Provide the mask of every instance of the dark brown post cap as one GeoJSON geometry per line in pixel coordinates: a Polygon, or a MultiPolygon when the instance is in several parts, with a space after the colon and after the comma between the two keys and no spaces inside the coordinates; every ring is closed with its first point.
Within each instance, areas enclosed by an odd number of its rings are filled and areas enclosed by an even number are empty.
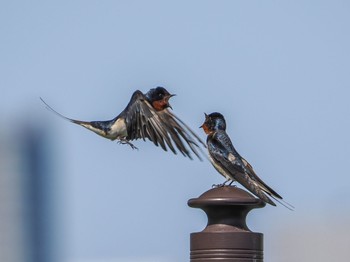
{"type": "Polygon", "coordinates": [[[207,215],[208,219],[208,223],[205,229],[201,232],[191,234],[191,262],[210,262],[220,260],[221,262],[238,261],[243,261],[248,262],[252,261],[259,262],[263,261],[263,234],[251,232],[246,224],[246,217],[249,211],[255,208],[260,208],[266,206],[263,201],[254,197],[249,193],[243,190],[233,186],[225,186],[211,189],[201,195],[200,197],[188,200],[188,206],[196,208],[201,208],[207,215]]]}

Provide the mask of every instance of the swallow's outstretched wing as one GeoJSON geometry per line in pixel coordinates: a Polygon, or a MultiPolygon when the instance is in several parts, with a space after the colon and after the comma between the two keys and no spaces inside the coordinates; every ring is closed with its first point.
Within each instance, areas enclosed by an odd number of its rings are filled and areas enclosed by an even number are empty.
{"type": "MultiPolygon", "coordinates": [[[[239,155],[235,150],[227,134],[223,131],[216,131],[213,135],[207,142],[209,152],[214,162],[214,165],[217,165],[217,169],[221,169],[233,180],[235,180],[246,188],[252,193],[261,199],[265,202],[275,206],[277,205],[265,194],[271,195],[273,194],[265,184],[261,180],[255,173],[250,172],[247,168],[239,155]]],[[[276,197],[280,196],[277,193],[276,197]]]]}
{"type": "Polygon", "coordinates": [[[185,124],[174,115],[167,109],[156,111],[148,101],[143,93],[139,91],[135,91],[129,103],[120,117],[124,117],[127,125],[128,140],[132,140],[141,139],[145,140],[146,138],[153,142],[156,146],[160,145],[166,152],[168,147],[175,155],[177,153],[176,148],[184,155],[192,159],[191,150],[201,161],[202,159],[198,151],[201,150],[196,140],[205,145],[195,133],[185,124]]]}
{"type": "Polygon", "coordinates": [[[182,121],[174,115],[167,109],[157,110],[151,105],[145,94],[138,90],[133,93],[133,94],[126,108],[117,116],[114,119],[106,121],[92,121],[90,122],[77,120],[69,118],[59,113],[52,108],[41,98],[40,98],[49,110],[61,117],[69,121],[82,126],[106,138],[113,140],[118,140],[122,143],[126,143],[135,148],[129,141],[140,139],[144,140],[148,139],[161,148],[166,151],[169,149],[176,155],[179,150],[183,155],[192,159],[191,151],[202,161],[201,157],[198,151],[202,150],[197,142],[204,144],[196,134],[182,121]]]}
{"type": "Polygon", "coordinates": [[[205,143],[179,118],[175,115],[170,111],[170,110],[166,109],[158,112],[160,119],[164,124],[166,130],[169,135],[174,142],[176,146],[183,155],[188,155],[188,149],[186,148],[186,144],[197,157],[202,160],[201,155],[205,157],[205,153],[202,151],[201,146],[206,147],[205,143]]]}
{"type": "Polygon", "coordinates": [[[117,118],[124,118],[126,123],[127,131],[127,140],[134,140],[141,139],[146,140],[146,137],[153,142],[156,146],[160,145],[164,150],[167,150],[166,143],[172,150],[176,150],[172,147],[170,138],[166,136],[166,133],[164,127],[160,121],[156,121],[159,117],[157,116],[157,112],[151,105],[147,100],[144,94],[140,91],[135,91],[133,94],[131,99],[127,106],[123,111],[117,118]]]}

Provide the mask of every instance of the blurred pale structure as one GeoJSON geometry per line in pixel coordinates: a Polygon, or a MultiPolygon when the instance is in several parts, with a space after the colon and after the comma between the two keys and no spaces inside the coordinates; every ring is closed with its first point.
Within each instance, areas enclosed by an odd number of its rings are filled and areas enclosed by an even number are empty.
{"type": "Polygon", "coordinates": [[[5,130],[0,130],[0,261],[9,262],[24,262],[29,250],[26,242],[27,236],[27,228],[25,224],[26,214],[25,210],[26,206],[24,201],[23,182],[23,177],[21,171],[19,169],[21,161],[18,146],[15,141],[5,134],[5,130]]]}

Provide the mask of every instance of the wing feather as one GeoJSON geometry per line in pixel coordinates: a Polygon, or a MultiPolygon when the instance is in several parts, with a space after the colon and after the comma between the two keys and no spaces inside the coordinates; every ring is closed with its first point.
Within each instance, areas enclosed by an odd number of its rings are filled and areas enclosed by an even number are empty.
{"type": "Polygon", "coordinates": [[[196,140],[200,142],[201,144],[205,146],[205,144],[186,124],[171,112],[166,109],[164,110],[158,113],[158,114],[164,124],[165,128],[172,138],[176,146],[181,153],[191,158],[191,154],[187,147],[188,146],[193,153],[202,161],[201,155],[206,156],[199,145],[196,140]],[[201,154],[198,152],[200,150],[201,154]]]}
{"type": "Polygon", "coordinates": [[[124,117],[126,121],[128,135],[127,140],[147,139],[153,142],[157,146],[161,146],[163,150],[167,151],[168,147],[174,154],[177,154],[177,150],[192,160],[191,150],[201,161],[202,159],[197,149],[200,148],[196,140],[205,145],[195,133],[182,121],[168,110],[156,111],[147,100],[144,94],[140,91],[135,91],[129,103],[123,113],[122,117],[124,117]]]}
{"type": "Polygon", "coordinates": [[[248,161],[243,158],[242,157],[242,161],[244,164],[251,177],[252,177],[261,184],[261,186],[265,188],[265,190],[264,191],[270,195],[280,199],[283,199],[277,192],[270,187],[263,181],[260,178],[255,172],[253,168],[249,163],[248,161]]]}
{"type": "Polygon", "coordinates": [[[261,187],[260,183],[251,177],[240,157],[234,156],[232,150],[229,149],[233,147],[231,142],[226,133],[222,132],[217,132],[208,142],[208,146],[210,150],[210,154],[213,160],[234,180],[238,182],[246,188],[252,193],[264,201],[272,205],[276,205],[273,201],[264,194],[264,188],[261,187]],[[226,141],[224,144],[220,141],[226,141]],[[220,139],[217,139],[219,135],[220,139]]]}

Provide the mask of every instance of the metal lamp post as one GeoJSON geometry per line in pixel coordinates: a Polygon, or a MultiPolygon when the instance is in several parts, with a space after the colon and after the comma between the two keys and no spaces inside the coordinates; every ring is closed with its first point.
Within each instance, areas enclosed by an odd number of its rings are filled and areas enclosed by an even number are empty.
{"type": "Polygon", "coordinates": [[[249,262],[263,262],[263,234],[250,231],[246,224],[246,217],[249,211],[255,208],[260,208],[265,206],[264,202],[254,197],[249,193],[236,187],[230,186],[224,186],[211,189],[201,195],[200,197],[188,200],[188,206],[196,208],[201,208],[207,215],[208,219],[208,223],[206,227],[202,232],[192,233],[190,237],[190,262],[211,262],[215,261],[226,262],[236,262],[240,261],[249,262]]]}

